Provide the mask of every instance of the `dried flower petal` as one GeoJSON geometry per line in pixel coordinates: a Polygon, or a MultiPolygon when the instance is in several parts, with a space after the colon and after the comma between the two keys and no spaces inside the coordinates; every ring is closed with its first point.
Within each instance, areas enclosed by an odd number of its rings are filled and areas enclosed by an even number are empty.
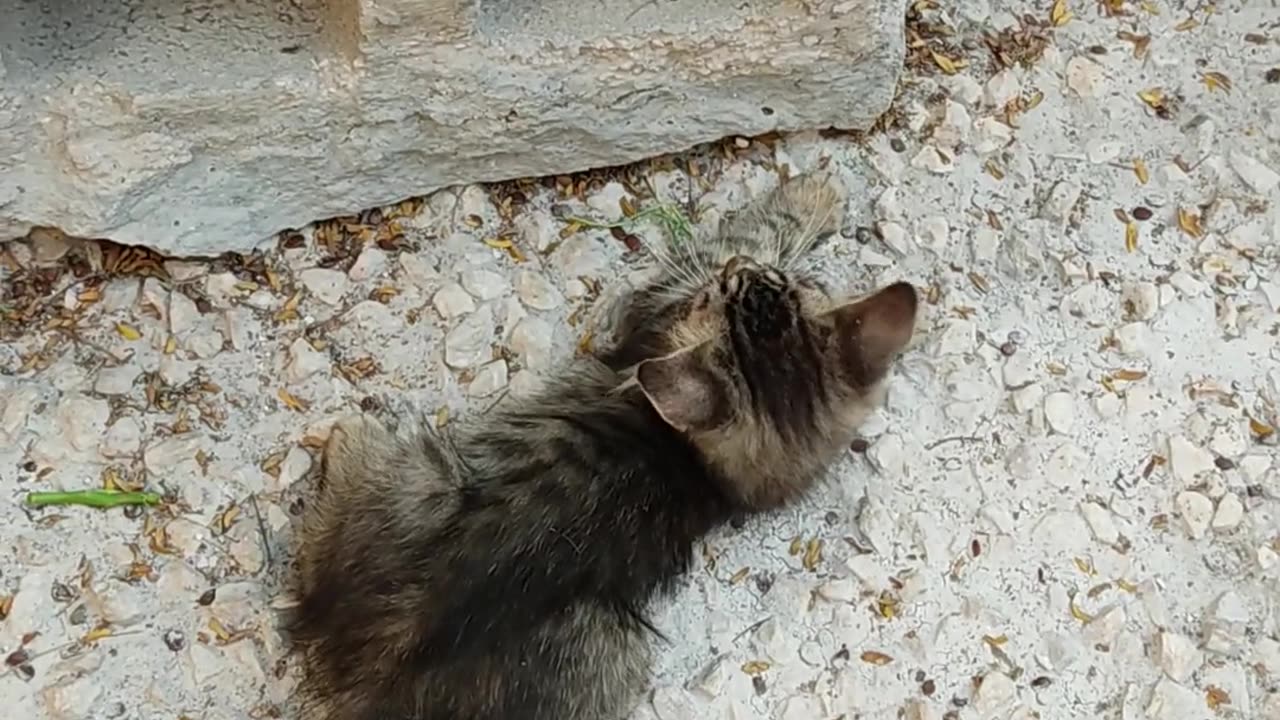
{"type": "Polygon", "coordinates": [[[310,403],[293,395],[284,388],[278,390],[277,396],[287,408],[296,412],[306,412],[310,407],[310,403]]]}
{"type": "Polygon", "coordinates": [[[85,634],[80,641],[84,645],[90,644],[114,634],[110,627],[100,626],[85,634]]]}
{"type": "Polygon", "coordinates": [[[1203,236],[1204,232],[1200,223],[1200,216],[1183,208],[1179,208],[1177,212],[1177,218],[1179,227],[1188,235],[1193,238],[1199,239],[1203,236]]]}
{"type": "Polygon", "coordinates": [[[117,333],[126,340],[131,341],[135,341],[141,339],[142,333],[137,329],[132,326],[122,322],[118,322],[115,326],[117,333]]]}
{"type": "Polygon", "coordinates": [[[1067,7],[1066,0],[1055,0],[1051,9],[1050,16],[1051,23],[1055,26],[1062,26],[1071,20],[1073,16],[1067,7]]]}
{"type": "Polygon", "coordinates": [[[1145,103],[1154,110],[1159,111],[1164,108],[1166,100],[1162,89],[1158,87],[1152,87],[1138,93],[1138,97],[1145,103]]]}
{"type": "Polygon", "coordinates": [[[809,541],[806,546],[802,563],[804,568],[809,571],[815,571],[821,559],[821,554],[823,543],[822,539],[814,538],[809,541]]]}
{"type": "Polygon", "coordinates": [[[930,53],[934,61],[943,72],[948,75],[955,75],[958,71],[958,67],[957,62],[946,56],[931,50],[930,53]]]}
{"type": "Polygon", "coordinates": [[[1249,420],[1249,426],[1252,433],[1259,438],[1265,438],[1270,436],[1275,433],[1275,429],[1269,425],[1251,417],[1249,420]]]}
{"type": "Polygon", "coordinates": [[[1149,173],[1144,161],[1140,158],[1135,158],[1133,161],[1133,170],[1140,184],[1145,185],[1149,179],[1149,173]]]}

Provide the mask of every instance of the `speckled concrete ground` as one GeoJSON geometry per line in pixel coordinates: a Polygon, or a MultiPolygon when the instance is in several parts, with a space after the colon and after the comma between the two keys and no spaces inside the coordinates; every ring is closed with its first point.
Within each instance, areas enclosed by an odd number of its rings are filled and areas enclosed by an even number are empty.
{"type": "Polygon", "coordinates": [[[1280,209],[1280,14],[1266,3],[1048,3],[966,0],[946,10],[924,9],[912,24],[915,51],[892,123],[868,138],[804,136],[727,143],[692,155],[693,192],[683,158],[588,181],[467,188],[302,231],[256,259],[163,263],[48,237],[3,247],[4,322],[29,312],[39,323],[0,344],[0,655],[0,704],[12,718],[294,718],[287,699],[295,678],[275,625],[294,512],[328,422],[373,395],[405,392],[443,421],[484,410],[505,392],[529,392],[559,360],[591,343],[600,314],[662,230],[643,221],[618,232],[581,226],[572,216],[614,223],[627,209],[695,199],[701,228],[775,184],[780,173],[826,168],[849,188],[848,231],[823,251],[826,271],[858,289],[905,277],[928,289],[926,327],[893,378],[890,401],[823,490],[802,506],[716,533],[682,591],[659,609],[658,625],[668,636],[652,696],[636,718],[930,719],[1009,718],[1280,718],[1280,433],[1280,209]],[[146,511],[23,507],[27,492],[102,486],[104,482],[162,493],[163,503],[146,511]]]}

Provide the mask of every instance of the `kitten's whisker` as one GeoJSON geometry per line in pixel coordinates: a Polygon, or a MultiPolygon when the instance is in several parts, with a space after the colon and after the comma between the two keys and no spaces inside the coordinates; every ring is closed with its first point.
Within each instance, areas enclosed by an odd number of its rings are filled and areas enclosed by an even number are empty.
{"type": "Polygon", "coordinates": [[[691,287],[698,285],[699,280],[696,274],[680,260],[673,258],[666,245],[654,244],[648,246],[652,255],[658,263],[675,277],[691,287]]]}

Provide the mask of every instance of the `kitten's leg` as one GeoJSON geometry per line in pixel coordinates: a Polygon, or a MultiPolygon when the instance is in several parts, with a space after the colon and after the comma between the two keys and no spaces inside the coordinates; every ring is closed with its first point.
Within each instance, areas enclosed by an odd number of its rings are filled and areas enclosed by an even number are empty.
{"type": "Polygon", "coordinates": [[[620,617],[616,608],[605,608],[587,600],[553,630],[557,637],[548,638],[548,646],[557,648],[558,659],[551,666],[559,668],[557,677],[551,680],[557,689],[556,716],[569,720],[623,720],[634,709],[651,680],[652,651],[648,632],[635,626],[633,619],[620,617]]]}
{"type": "Polygon", "coordinates": [[[414,645],[421,612],[429,612],[434,595],[425,591],[412,556],[420,538],[430,538],[454,501],[448,474],[440,462],[444,455],[424,436],[403,439],[370,413],[346,416],[334,424],[322,455],[321,482],[308,499],[297,544],[296,607],[288,627],[294,643],[302,651],[305,680],[300,692],[315,712],[307,716],[325,720],[370,720],[383,717],[377,713],[404,658],[414,645]]]}

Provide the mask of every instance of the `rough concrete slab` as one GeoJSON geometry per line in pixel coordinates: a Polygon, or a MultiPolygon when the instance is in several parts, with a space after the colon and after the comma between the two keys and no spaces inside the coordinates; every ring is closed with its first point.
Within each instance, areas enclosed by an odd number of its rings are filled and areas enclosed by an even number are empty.
{"type": "Polygon", "coordinates": [[[889,104],[903,56],[903,0],[811,0],[777,3],[724,0],[355,0],[276,2],[236,0],[198,6],[149,0],[114,3],[5,2],[0,9],[0,237],[18,237],[34,225],[57,227],[72,235],[148,245],[170,253],[208,255],[257,247],[279,230],[460,183],[554,174],[626,163],[731,135],[821,127],[863,128],[889,104]]]}
{"type": "MultiPolygon", "coordinates": [[[[1275,720],[1280,714],[1280,211],[1274,173],[1280,170],[1280,39],[1269,4],[1191,10],[1177,2],[1121,3],[1123,15],[1077,1],[1061,27],[1023,27],[1024,15],[1048,24],[1052,3],[967,0],[925,13],[919,22],[954,27],[915,51],[892,129],[861,142],[802,133],[771,143],[743,140],[693,155],[693,192],[702,228],[771,187],[782,170],[831,169],[849,188],[848,230],[818,256],[833,285],[859,289],[903,278],[930,289],[920,338],[892,377],[888,405],[811,501],[713,535],[677,596],[661,606],[655,622],[667,637],[651,696],[632,720],[1275,720]],[[1013,62],[996,73],[983,33],[1013,62]],[[1044,37],[1044,56],[1024,67],[1016,58],[1044,37]],[[947,75],[929,51],[967,66],[947,75]]],[[[568,215],[616,221],[623,198],[643,208],[653,203],[618,182],[572,182],[490,192],[473,185],[352,221],[311,226],[248,266],[169,262],[170,281],[93,274],[110,260],[58,242],[8,243],[0,254],[0,314],[34,293],[41,321],[0,341],[0,610],[0,706],[8,718],[306,719],[287,701],[294,675],[282,648],[276,613],[296,502],[330,418],[384,392],[405,396],[443,421],[486,410],[502,391],[526,392],[578,346],[661,230],[643,222],[629,236],[570,226],[568,215]],[[100,485],[104,474],[139,479],[172,500],[139,516],[82,508],[24,509],[26,492],[100,485]]],[[[640,168],[664,201],[685,201],[691,182],[678,164],[640,168]]]]}

